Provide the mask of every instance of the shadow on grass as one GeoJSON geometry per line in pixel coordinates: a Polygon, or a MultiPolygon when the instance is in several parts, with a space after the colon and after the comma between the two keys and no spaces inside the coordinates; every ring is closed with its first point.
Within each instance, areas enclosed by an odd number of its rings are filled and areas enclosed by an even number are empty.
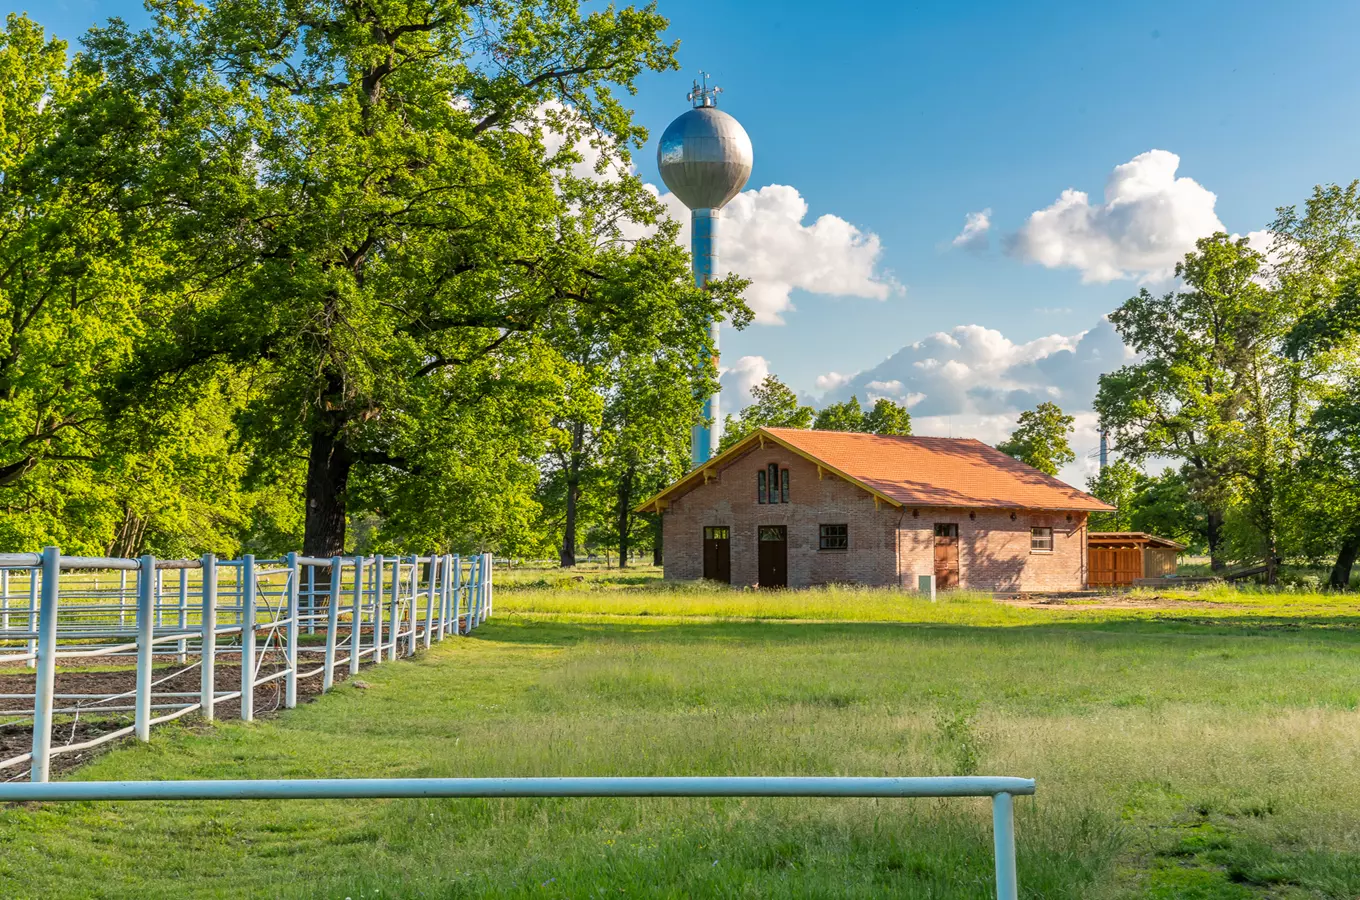
{"type": "Polygon", "coordinates": [[[621,616],[595,617],[589,614],[558,620],[552,614],[508,614],[490,620],[468,637],[479,641],[570,646],[612,636],[627,640],[646,635],[650,639],[698,642],[713,640],[804,643],[824,639],[863,636],[887,637],[908,631],[919,637],[934,636],[1008,638],[1026,642],[1045,636],[1065,638],[1154,637],[1180,638],[1211,637],[1283,637],[1321,644],[1360,644],[1360,619],[1343,616],[1288,617],[1282,616],[1203,617],[1172,615],[1135,619],[1115,619],[1003,625],[964,625],[948,623],[840,622],[785,620],[670,621],[654,616],[621,616]]]}

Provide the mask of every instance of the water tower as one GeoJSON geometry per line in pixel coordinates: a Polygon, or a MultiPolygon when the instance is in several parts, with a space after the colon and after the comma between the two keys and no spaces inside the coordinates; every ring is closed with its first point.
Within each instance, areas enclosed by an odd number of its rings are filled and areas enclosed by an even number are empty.
{"type": "MultiPolygon", "coordinates": [[[[701,73],[702,81],[695,81],[688,98],[694,107],[669,124],[659,142],[657,156],[661,176],[668,189],[691,210],[691,246],[695,283],[702,288],[715,276],[718,267],[721,208],[743,189],[752,171],[753,155],[750,138],[737,120],[716,107],[721,88],[708,86],[708,73],[701,73]]],[[[720,440],[722,425],[717,392],[703,400],[703,422],[696,424],[692,432],[691,461],[695,467],[710,459],[720,440]]],[[[710,324],[715,366],[717,361],[719,325],[715,320],[710,324]]]]}

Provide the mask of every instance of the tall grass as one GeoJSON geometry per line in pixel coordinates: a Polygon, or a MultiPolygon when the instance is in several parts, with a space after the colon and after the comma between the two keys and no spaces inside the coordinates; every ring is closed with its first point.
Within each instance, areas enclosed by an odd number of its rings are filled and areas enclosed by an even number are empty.
{"type": "MultiPolygon", "coordinates": [[[[1037,777],[1039,794],[1019,802],[1020,879],[1026,896],[1048,898],[1352,898],[1360,892],[1360,691],[1355,623],[1269,610],[1290,627],[1261,627],[1262,616],[1154,619],[1120,610],[1022,610],[967,595],[931,604],[892,593],[843,589],[781,594],[576,582],[566,591],[531,583],[497,589],[497,616],[472,637],[448,641],[413,663],[368,670],[368,690],[348,686],[270,722],[166,729],[152,744],[115,750],[78,774],[82,778],[688,774],[1011,774],[1037,777]],[[938,609],[958,618],[925,628],[868,618],[893,612],[929,617],[938,609]],[[666,616],[620,612],[665,604],[666,616]]],[[[975,898],[991,890],[990,820],[981,801],[676,800],[670,799],[31,805],[0,811],[0,897],[884,897],[975,898]]]]}

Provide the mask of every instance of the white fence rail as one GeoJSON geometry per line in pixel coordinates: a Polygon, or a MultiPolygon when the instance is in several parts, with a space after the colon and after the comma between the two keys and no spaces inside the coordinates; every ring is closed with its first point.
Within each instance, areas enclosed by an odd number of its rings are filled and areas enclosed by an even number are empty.
{"type": "Polygon", "coordinates": [[[113,782],[74,782],[0,785],[0,802],[45,801],[267,799],[468,798],[587,797],[754,797],[895,798],[990,797],[992,801],[996,897],[1000,900],[1018,900],[1013,796],[1035,794],[1035,781],[1018,777],[963,777],[659,777],[472,778],[264,780],[205,780],[113,782]]]}
{"type": "Polygon", "coordinates": [[[0,665],[22,665],[35,671],[32,691],[0,693],[0,729],[32,724],[31,751],[0,760],[0,775],[27,762],[33,782],[47,782],[53,756],[89,749],[128,734],[149,741],[151,726],[197,712],[212,720],[218,704],[238,701],[242,720],[254,719],[257,688],[282,680],[280,706],[296,706],[300,681],[319,677],[323,693],[332,687],[337,667],[356,675],[362,663],[388,663],[452,634],[468,634],[493,612],[490,554],[311,558],[292,553],[278,560],[218,560],[211,554],[187,560],[63,557],[55,547],[38,554],[0,554],[0,665]],[[136,657],[133,683],[87,691],[56,693],[58,659],[80,660],[85,666],[102,657],[136,657]],[[132,712],[132,724],[75,742],[81,719],[132,712]],[[239,665],[239,686],[220,687],[218,661],[239,665]],[[196,668],[201,670],[196,691],[172,684],[196,668]],[[69,725],[70,739],[57,745],[53,730],[69,725]]]}

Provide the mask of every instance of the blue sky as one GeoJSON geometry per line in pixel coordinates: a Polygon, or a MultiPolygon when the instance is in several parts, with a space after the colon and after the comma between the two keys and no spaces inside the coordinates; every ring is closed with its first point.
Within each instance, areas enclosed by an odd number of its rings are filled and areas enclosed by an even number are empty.
{"type": "MultiPolygon", "coordinates": [[[[858,228],[859,254],[838,263],[834,245],[818,265],[844,267],[846,284],[876,282],[884,299],[836,295],[834,271],[820,273],[822,291],[793,289],[782,322],[723,334],[723,361],[758,372],[757,359],[803,393],[819,396],[818,375],[868,373],[827,395],[901,391],[928,430],[994,439],[1023,404],[1045,394],[1082,413],[1103,360],[1114,366],[1108,334],[1099,334],[1102,353],[1071,366],[1053,355],[1063,349],[1082,359],[1079,337],[1143,283],[1164,284],[1152,265],[1132,265],[1127,241],[1180,239],[1215,216],[1227,230],[1244,234],[1265,228],[1278,205],[1301,202],[1314,185],[1360,177],[1360,97],[1352,70],[1360,4],[1345,2],[936,3],[686,2],[659,0],[680,45],[681,72],[643,77],[634,108],[654,137],[686,107],[684,95],[696,70],[707,69],[725,90],[720,105],[743,123],[755,144],[755,168],[748,188],[786,185],[807,203],[808,216],[780,226],[811,247],[822,239],[799,230],[826,214],[858,228]],[[1114,169],[1155,148],[1179,156],[1176,185],[1148,188],[1143,223],[1122,224],[1117,210],[1079,234],[1061,222],[1017,240],[1031,214],[1052,206],[1066,188],[1081,190],[1097,208],[1114,169]],[[990,210],[986,247],[951,247],[969,213],[990,210]],[[1111,256],[1127,277],[1099,275],[1091,254],[1111,256]],[[943,341],[930,335],[970,324],[989,330],[943,341]],[[965,369],[959,393],[943,389],[940,373],[965,369]],[[990,370],[977,359],[988,354],[1013,356],[990,370]],[[890,355],[919,343],[892,366],[880,366],[890,355]],[[877,257],[865,263],[870,235],[878,241],[877,257]]],[[[40,5],[4,3],[6,10],[27,10],[51,30],[69,39],[108,15],[146,18],[134,0],[60,0],[40,5]]],[[[800,264],[772,228],[754,221],[737,239],[739,260],[767,250],[764,274],[781,279],[780,266],[800,264]]],[[[659,184],[651,145],[634,160],[645,178],[659,184]]],[[[1092,450],[1092,421],[1084,416],[1077,449],[1092,450]]],[[[1139,186],[1153,167],[1147,159],[1129,181],[1139,186]]],[[[737,406],[735,377],[724,406],[737,406]]],[[[795,271],[787,279],[797,285],[813,276],[795,271]]]]}

